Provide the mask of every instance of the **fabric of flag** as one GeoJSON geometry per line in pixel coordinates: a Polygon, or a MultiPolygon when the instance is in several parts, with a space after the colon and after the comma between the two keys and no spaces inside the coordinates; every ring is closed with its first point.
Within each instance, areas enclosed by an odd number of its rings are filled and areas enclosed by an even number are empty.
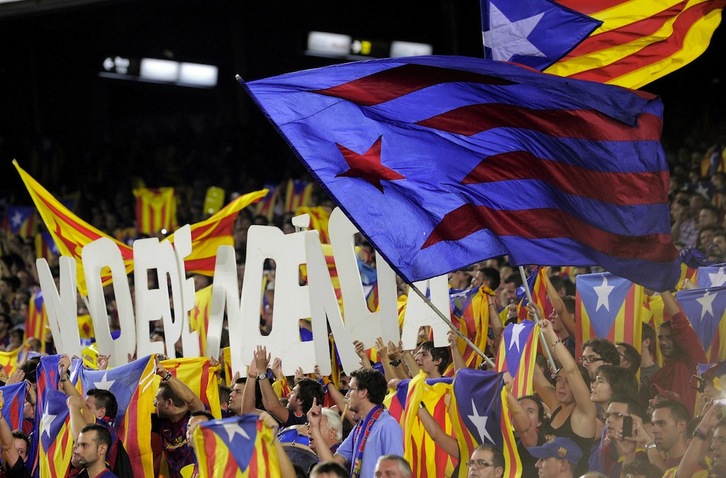
{"type": "Polygon", "coordinates": [[[5,374],[7,377],[16,370],[18,365],[18,358],[21,348],[15,348],[17,349],[8,352],[0,351],[0,366],[5,374]]]}
{"type": "Polygon", "coordinates": [[[211,304],[212,294],[212,284],[195,292],[195,305],[189,314],[189,321],[191,330],[197,332],[199,339],[200,355],[206,357],[207,331],[209,323],[209,309],[211,304]]]}
{"type": "MultiPolygon", "coordinates": [[[[652,295],[647,297],[644,301],[642,309],[642,322],[647,323],[657,332],[658,328],[665,320],[666,315],[662,298],[660,295],[652,295]]],[[[656,354],[654,358],[657,363],[662,367],[664,359],[659,348],[661,347],[655,346],[656,354]]]]}
{"type": "Polygon", "coordinates": [[[90,314],[77,315],[77,319],[80,339],[84,340],[95,339],[95,336],[92,319],[90,314]]]}
{"type": "MultiPolygon", "coordinates": [[[[187,385],[204,404],[207,409],[216,417],[221,417],[221,410],[220,406],[217,373],[220,373],[221,365],[210,366],[209,358],[203,357],[194,357],[192,358],[185,358],[169,359],[161,361],[161,365],[175,377],[187,385]]],[[[156,387],[154,387],[154,395],[158,386],[158,382],[156,387]]]]}
{"type": "Polygon", "coordinates": [[[693,284],[697,283],[698,272],[698,268],[690,267],[684,263],[681,263],[681,274],[678,281],[677,285],[677,289],[682,289],[685,282],[687,280],[693,284]]]}
{"type": "Polygon", "coordinates": [[[55,257],[60,256],[60,251],[56,245],[51,234],[47,230],[35,235],[35,246],[36,258],[43,258],[50,262],[55,257]]]}
{"type": "Polygon", "coordinates": [[[236,417],[201,422],[195,431],[193,437],[199,469],[199,478],[255,478],[260,477],[279,478],[281,475],[278,456],[275,448],[273,430],[265,425],[256,415],[244,415],[236,417]]]}
{"type": "Polygon", "coordinates": [[[720,22],[725,0],[670,0],[662,2],[646,2],[635,0],[561,0],[557,2],[542,0],[529,0],[514,2],[502,0],[482,0],[483,41],[495,51],[491,57],[503,61],[521,62],[555,75],[623,86],[637,89],[691,62],[705,51],[715,30],[720,22]]]}
{"type": "Polygon", "coordinates": [[[726,172],[726,149],[723,143],[720,142],[708,149],[703,158],[701,164],[701,176],[708,179],[718,172],[726,172]]]}
{"type": "Polygon", "coordinates": [[[256,211],[256,215],[265,217],[270,222],[272,222],[275,216],[277,203],[280,197],[280,193],[282,189],[282,185],[266,184],[263,186],[268,192],[260,201],[257,205],[256,211]]]}
{"type": "MultiPolygon", "coordinates": [[[[485,351],[487,343],[487,335],[489,324],[489,304],[494,298],[483,292],[481,288],[463,290],[449,289],[451,316],[451,323],[468,338],[479,350],[485,351]]],[[[484,359],[464,342],[459,340],[458,348],[468,368],[477,368],[484,359]]],[[[448,377],[454,375],[453,362],[447,368],[443,375],[448,377]]]]}
{"type": "Polygon", "coordinates": [[[35,208],[31,206],[8,206],[5,219],[5,229],[13,235],[19,236],[23,238],[30,238],[34,236],[36,232],[37,226],[35,219],[35,208]]]}
{"type": "Polygon", "coordinates": [[[28,312],[25,324],[26,339],[37,338],[41,344],[41,352],[45,354],[46,339],[48,319],[43,297],[42,291],[39,287],[31,296],[29,300],[28,312]]]}
{"type": "Polygon", "coordinates": [[[448,405],[451,400],[452,378],[426,379],[426,373],[421,372],[409,381],[403,416],[404,458],[412,466],[412,477],[423,478],[431,476],[451,476],[458,461],[454,459],[433,441],[425,429],[418,416],[419,405],[422,401],[445,433],[452,435],[452,424],[448,412],[448,405]]]}
{"type": "MultiPolygon", "coordinates": [[[[58,390],[58,367],[61,355],[41,356],[36,372],[37,395],[34,431],[28,456],[35,458],[33,469],[34,475],[43,478],[59,478],[65,476],[71,459],[73,442],[69,428],[69,416],[66,402],[67,396],[58,390]]],[[[77,374],[80,367],[80,360],[72,360],[71,377],[72,384],[77,382],[77,374]]]]}
{"type": "Polygon", "coordinates": [[[21,429],[24,415],[24,406],[26,398],[26,381],[21,381],[23,382],[8,385],[0,386],[3,398],[2,413],[11,430],[21,429]]]}
{"type": "Polygon", "coordinates": [[[300,207],[311,207],[312,199],[312,194],[314,183],[300,179],[288,179],[286,183],[285,190],[284,213],[296,213],[300,207]]]}
{"type": "Polygon", "coordinates": [[[511,265],[596,265],[655,290],[672,288],[679,276],[678,252],[672,244],[668,203],[669,172],[660,140],[663,104],[654,96],[621,88],[541,74],[512,64],[467,57],[431,56],[373,60],[332,66],[243,83],[319,183],[394,269],[411,283],[468,266],[472,262],[508,254],[511,265]]]}
{"type": "MultiPolygon", "coordinates": [[[[505,477],[515,478],[521,475],[521,461],[518,454],[508,410],[503,374],[466,368],[458,371],[453,384],[454,399],[450,402],[450,410],[454,433],[458,443],[461,462],[467,461],[478,444],[488,443],[493,445],[503,452],[505,460],[505,477]]],[[[456,477],[467,477],[466,467],[460,465],[456,477]]]]}
{"type": "Polygon", "coordinates": [[[726,264],[717,264],[710,266],[703,266],[698,268],[696,278],[696,287],[701,289],[726,286],[726,264]]]}
{"type": "MultiPolygon", "coordinates": [[[[547,293],[546,283],[543,276],[546,273],[544,267],[536,266],[530,273],[526,280],[533,300],[542,310],[545,317],[549,317],[553,311],[553,307],[549,300],[547,293]]],[[[523,285],[518,288],[516,294],[518,299],[517,310],[517,314],[520,321],[528,319],[528,311],[527,306],[529,302],[523,285]]]]}
{"type": "Polygon", "coordinates": [[[534,370],[539,340],[539,325],[529,319],[518,323],[507,325],[503,331],[495,362],[495,371],[500,372],[509,372],[513,379],[512,392],[516,398],[533,394],[533,380],[534,370]]]}
{"type": "MultiPolygon", "coordinates": [[[[26,186],[48,230],[51,234],[62,255],[69,256],[76,259],[78,289],[82,296],[88,296],[81,257],[81,248],[99,238],[105,237],[115,242],[121,252],[127,275],[133,271],[133,248],[102,232],[79,218],[54,197],[14,161],[14,164],[26,186]]],[[[217,213],[208,219],[191,225],[192,253],[184,259],[187,272],[208,275],[213,275],[218,245],[233,245],[232,228],[237,214],[240,210],[264,196],[268,191],[263,190],[243,195],[231,202],[217,213]]],[[[106,286],[112,282],[111,272],[104,268],[101,274],[102,285],[106,286]]],[[[173,234],[165,240],[173,241],[173,234]]]]}
{"type": "Polygon", "coordinates": [[[319,237],[322,244],[329,244],[330,240],[328,230],[329,219],[331,212],[328,207],[320,206],[315,206],[313,207],[300,207],[295,212],[296,215],[308,214],[310,217],[310,225],[309,229],[318,231],[319,237]]]}
{"type": "Polygon", "coordinates": [[[644,292],[643,287],[609,273],[579,274],[576,281],[576,300],[575,321],[577,325],[576,336],[576,351],[581,350],[581,344],[591,338],[597,337],[607,339],[612,342],[627,342],[640,350],[642,331],[642,319],[641,315],[644,299],[644,292]]]}
{"type": "MultiPolygon", "coordinates": [[[[187,273],[213,276],[216,260],[217,249],[223,245],[234,246],[233,230],[235,221],[241,210],[263,198],[267,193],[266,189],[244,194],[231,201],[211,217],[202,221],[190,225],[191,233],[192,251],[185,259],[185,268],[187,273]]],[[[166,239],[174,243],[174,233],[166,239]]]]}
{"type": "Polygon", "coordinates": [[[163,187],[161,188],[141,188],[133,189],[133,193],[136,199],[136,228],[139,233],[155,236],[163,230],[169,232],[178,229],[177,214],[177,196],[174,188],[170,187],[163,187]]]}
{"type": "Polygon", "coordinates": [[[226,386],[231,388],[234,385],[233,380],[234,375],[232,367],[231,355],[231,351],[230,347],[225,347],[221,349],[222,355],[222,361],[221,366],[223,367],[224,375],[224,383],[226,386]]]}
{"type": "Polygon", "coordinates": [[[405,415],[404,413],[406,404],[406,400],[408,393],[408,389],[411,379],[400,380],[395,390],[388,389],[388,392],[383,403],[389,413],[399,424],[403,428],[405,421],[405,415]]]}
{"type": "Polygon", "coordinates": [[[726,313],[726,287],[713,287],[715,288],[682,290],[676,293],[676,298],[683,311],[689,320],[701,343],[706,354],[710,361],[715,362],[722,360],[726,355],[726,321],[724,317],[726,313]]]}
{"type": "Polygon", "coordinates": [[[138,477],[153,478],[154,474],[153,454],[151,446],[151,424],[150,417],[154,410],[153,403],[157,387],[154,387],[155,367],[153,356],[148,356],[120,366],[105,370],[90,370],[80,367],[79,374],[83,397],[92,388],[108,390],[116,397],[118,404],[118,410],[114,423],[119,438],[122,442],[130,458],[134,471],[134,475],[138,477]]]}

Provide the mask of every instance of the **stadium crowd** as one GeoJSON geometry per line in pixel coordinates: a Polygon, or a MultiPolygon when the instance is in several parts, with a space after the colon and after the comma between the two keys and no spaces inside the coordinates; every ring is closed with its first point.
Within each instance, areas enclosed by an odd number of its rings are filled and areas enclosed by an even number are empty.
{"type": "MultiPolygon", "coordinates": [[[[450,422],[456,421],[423,402],[399,404],[410,413],[395,410],[392,400],[402,382],[457,377],[462,369],[494,369],[457,334],[449,333],[449,346],[436,348],[427,329],[421,329],[417,348],[405,351],[400,344],[379,340],[373,350],[356,341],[361,368],[325,377],[315,373],[284,376],[279,358],[272,357],[263,346],[244,352],[251,362],[248,371],[217,369],[219,403],[213,406],[164,366],[165,357],[155,357],[154,366],[158,384],[151,421],[154,449],[154,475],[189,478],[199,474],[195,429],[205,421],[253,414],[272,431],[282,476],[336,477],[488,476],[559,477],[726,477],[726,356],[711,364],[672,290],[660,293],[666,319],[655,327],[644,321],[641,343],[614,342],[595,336],[577,345],[576,276],[597,271],[593,268],[551,267],[545,269],[546,304],[519,307],[523,278],[502,256],[449,273],[453,319],[457,319],[456,297],[471,291],[480,297],[486,329],[468,334],[492,360],[502,353],[504,330],[537,318],[543,335],[532,372],[533,393],[517,395],[513,376],[503,373],[508,417],[519,461],[512,461],[504,448],[477,442],[464,455],[450,422]],[[403,416],[415,421],[449,462],[432,472],[421,468],[425,460],[408,449],[403,416]]],[[[43,339],[26,334],[26,324],[39,286],[34,242],[4,229],[0,233],[0,348],[12,361],[4,364],[1,379],[5,386],[26,382],[27,391],[22,426],[14,430],[0,413],[3,477],[30,476],[37,467],[38,433],[35,424],[40,357],[56,355],[51,333],[43,339]]],[[[672,237],[685,256],[706,264],[726,261],[726,155],[721,137],[714,145],[705,144],[670,155],[672,237]]],[[[64,393],[74,451],[64,476],[132,477],[134,464],[118,434],[117,397],[102,388],[90,388],[82,396],[72,379],[72,357],[58,355],[56,382],[50,386],[64,393]]],[[[126,242],[136,238],[131,194],[106,198],[85,211],[92,225],[126,242]]],[[[251,206],[238,214],[234,231],[240,282],[244,268],[246,232],[252,224],[271,225],[292,233],[291,212],[276,208],[265,214],[251,206]]],[[[203,181],[187,193],[180,223],[202,220],[203,181]]],[[[375,255],[363,238],[359,244],[361,271],[375,269],[375,255]]],[[[269,334],[275,297],[271,293],[260,316],[260,329],[269,334]]],[[[108,289],[106,300],[112,330],[118,329],[112,288],[108,289]]],[[[82,366],[106,370],[108,357],[98,349],[95,362],[82,366]]],[[[163,324],[160,320],[148,330],[153,340],[163,340],[163,324]]],[[[308,206],[331,206],[316,188],[308,206]]],[[[210,279],[195,275],[197,289],[211,284],[210,279]]],[[[79,295],[78,315],[88,314],[87,306],[79,295]]],[[[11,407],[2,394],[0,387],[0,411],[11,407]]],[[[214,367],[225,361],[222,356],[209,360],[214,367]]],[[[405,284],[399,287],[399,296],[408,293],[405,284]]],[[[222,347],[232,346],[224,333],[222,347]]],[[[256,182],[246,181],[241,187],[250,188],[256,182]]]]}

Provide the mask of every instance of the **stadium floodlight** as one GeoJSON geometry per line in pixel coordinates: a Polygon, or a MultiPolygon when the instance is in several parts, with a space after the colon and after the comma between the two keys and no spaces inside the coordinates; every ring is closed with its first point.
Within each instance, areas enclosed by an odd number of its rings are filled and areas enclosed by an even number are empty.
{"type": "Polygon", "coordinates": [[[183,85],[206,87],[213,87],[217,85],[218,75],[218,69],[216,66],[193,63],[181,63],[180,68],[178,82],[183,85]]]}

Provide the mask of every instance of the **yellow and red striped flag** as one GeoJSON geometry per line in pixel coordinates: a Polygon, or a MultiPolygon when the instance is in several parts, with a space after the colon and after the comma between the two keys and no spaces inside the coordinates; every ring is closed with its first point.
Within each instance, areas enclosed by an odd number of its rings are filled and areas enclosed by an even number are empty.
{"type": "Polygon", "coordinates": [[[577,275],[576,312],[576,350],[581,350],[581,346],[584,342],[593,337],[605,338],[612,342],[627,342],[640,350],[642,333],[642,313],[644,301],[644,287],[610,273],[596,273],[577,275]]]}
{"type": "Polygon", "coordinates": [[[448,411],[453,385],[451,378],[433,379],[426,379],[426,374],[422,372],[410,380],[403,415],[404,456],[412,468],[412,477],[423,478],[431,476],[451,476],[458,461],[437,445],[426,431],[418,416],[419,405],[422,401],[426,407],[445,433],[452,435],[452,423],[448,411]]]}
{"type": "Polygon", "coordinates": [[[0,351],[0,367],[2,367],[2,371],[7,377],[11,374],[17,369],[18,363],[18,357],[23,347],[19,347],[12,351],[7,352],[5,351],[0,351]]]}
{"type": "Polygon", "coordinates": [[[137,232],[154,236],[158,234],[163,230],[169,232],[178,229],[177,214],[177,196],[174,188],[168,187],[160,188],[141,188],[133,189],[133,193],[136,199],[136,216],[137,232]]]}
{"type": "Polygon", "coordinates": [[[41,352],[45,354],[45,347],[48,319],[43,299],[42,290],[39,289],[32,294],[29,302],[28,313],[25,325],[26,339],[37,338],[41,344],[41,352]]]}
{"type": "Polygon", "coordinates": [[[312,194],[314,183],[300,179],[287,179],[286,186],[284,208],[284,213],[296,213],[297,210],[302,207],[309,207],[312,203],[312,194]]]}
{"type": "Polygon", "coordinates": [[[502,334],[495,361],[495,371],[500,372],[509,372],[513,379],[512,390],[513,395],[518,398],[533,393],[533,383],[534,367],[536,367],[536,358],[539,341],[539,325],[528,319],[521,322],[507,325],[502,334]]]}
{"type": "MultiPolygon", "coordinates": [[[[450,297],[451,321],[481,352],[486,349],[489,324],[489,304],[494,298],[485,293],[480,288],[461,291],[450,289],[449,293],[450,297]]],[[[483,358],[464,342],[459,340],[458,347],[463,357],[467,367],[476,368],[481,364],[483,358]]],[[[453,376],[453,362],[447,367],[444,376],[453,376]]]]}
{"type": "Polygon", "coordinates": [[[199,478],[279,478],[281,474],[278,456],[274,443],[274,432],[254,415],[244,415],[218,420],[212,420],[200,423],[193,436],[198,464],[199,478]]]}
{"type": "Polygon", "coordinates": [[[274,219],[277,203],[280,197],[281,185],[277,186],[270,184],[265,184],[264,187],[268,192],[257,205],[255,213],[258,215],[263,216],[270,222],[274,219]]]}
{"type": "MultiPolygon", "coordinates": [[[[193,358],[185,358],[169,359],[161,361],[161,365],[175,377],[187,385],[194,393],[205,405],[215,417],[221,417],[221,409],[220,404],[217,373],[221,371],[221,365],[211,366],[208,358],[204,357],[195,357],[193,358]]],[[[158,387],[159,379],[155,388],[154,395],[158,387]]]]}
{"type": "Polygon", "coordinates": [[[209,323],[209,309],[211,304],[212,290],[212,284],[195,292],[195,307],[190,311],[189,315],[190,327],[192,331],[196,331],[198,335],[200,348],[200,355],[206,357],[207,331],[209,323]]]}
{"type": "Polygon", "coordinates": [[[708,46],[713,33],[720,23],[725,0],[670,0],[654,2],[646,2],[635,0],[559,0],[559,5],[584,14],[603,23],[566,55],[544,70],[546,73],[597,82],[606,83],[637,89],[686,65],[702,54],[708,46]]]}
{"type": "Polygon", "coordinates": [[[329,220],[331,212],[329,208],[322,206],[315,206],[313,207],[300,207],[295,212],[296,215],[308,214],[310,217],[310,224],[309,229],[318,231],[319,237],[322,244],[330,244],[330,239],[328,229],[329,220]]]}

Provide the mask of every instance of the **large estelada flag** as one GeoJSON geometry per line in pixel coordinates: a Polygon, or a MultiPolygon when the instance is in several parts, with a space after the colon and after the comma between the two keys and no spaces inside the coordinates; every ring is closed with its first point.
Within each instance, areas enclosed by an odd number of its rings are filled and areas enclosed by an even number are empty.
{"type": "Polygon", "coordinates": [[[689,320],[698,337],[707,356],[712,363],[722,360],[726,357],[726,321],[724,317],[726,313],[726,287],[714,287],[705,289],[690,289],[677,292],[675,296],[683,311],[689,320]]]}
{"type": "Polygon", "coordinates": [[[645,298],[643,287],[609,273],[579,274],[576,280],[576,301],[575,320],[577,325],[576,336],[576,350],[581,350],[582,343],[593,337],[605,338],[612,342],[627,342],[640,350],[642,331],[642,312],[645,298]]]}
{"type": "Polygon", "coordinates": [[[245,415],[202,422],[195,431],[193,438],[198,462],[199,478],[277,478],[281,477],[278,457],[274,442],[275,437],[272,429],[264,425],[257,415],[245,415]]]}
{"type": "MultiPolygon", "coordinates": [[[[459,445],[460,463],[468,461],[474,449],[481,444],[490,444],[503,451],[505,461],[505,478],[518,478],[521,474],[521,461],[518,454],[508,409],[503,374],[466,368],[458,370],[453,384],[454,398],[451,402],[450,411],[452,418],[454,434],[459,445]]],[[[457,477],[467,477],[467,471],[465,466],[459,466],[457,477]]]]}
{"type": "Polygon", "coordinates": [[[626,0],[520,0],[513,2],[506,0],[481,0],[482,30],[486,57],[497,60],[518,62],[555,75],[619,85],[631,88],[639,88],[691,62],[706,50],[714,30],[718,27],[726,0],[664,0],[660,1],[626,0]]]}
{"type": "Polygon", "coordinates": [[[134,475],[139,478],[153,478],[154,474],[153,452],[151,446],[151,426],[150,415],[154,411],[153,402],[157,387],[153,386],[155,376],[155,363],[152,356],[148,356],[123,365],[106,370],[90,370],[83,368],[79,368],[79,377],[81,385],[81,394],[84,395],[92,388],[108,390],[116,397],[118,404],[118,411],[113,423],[119,436],[128,454],[134,470],[134,475]]]}
{"type": "MultiPolygon", "coordinates": [[[[160,362],[174,377],[185,383],[204,404],[209,411],[216,417],[221,417],[221,411],[219,398],[218,379],[217,374],[221,373],[221,364],[211,366],[209,358],[205,357],[188,357],[184,358],[167,359],[160,362]]],[[[155,395],[158,386],[159,380],[157,380],[153,391],[155,395]]]]}
{"type": "Polygon", "coordinates": [[[303,71],[243,84],[296,152],[313,176],[394,269],[409,282],[435,277],[487,258],[508,255],[512,265],[595,265],[659,291],[673,287],[679,276],[678,253],[671,240],[668,201],[669,172],[660,140],[663,104],[654,96],[617,87],[544,74],[507,63],[467,57],[430,56],[372,60],[303,71]]]}
{"type": "MultiPolygon", "coordinates": [[[[82,296],[87,296],[87,291],[81,253],[83,247],[102,237],[112,240],[118,246],[128,275],[133,271],[133,248],[92,226],[78,217],[52,195],[30,175],[20,167],[17,162],[13,161],[45,224],[61,254],[76,259],[78,289],[82,296]]],[[[221,245],[234,245],[232,230],[237,215],[242,209],[259,200],[267,194],[267,189],[242,195],[235,199],[208,219],[191,225],[192,251],[185,259],[186,272],[213,276],[217,248],[221,245]]],[[[109,269],[103,269],[101,279],[104,286],[111,284],[112,278],[109,269]]],[[[174,241],[173,234],[165,240],[174,241]]]]}

